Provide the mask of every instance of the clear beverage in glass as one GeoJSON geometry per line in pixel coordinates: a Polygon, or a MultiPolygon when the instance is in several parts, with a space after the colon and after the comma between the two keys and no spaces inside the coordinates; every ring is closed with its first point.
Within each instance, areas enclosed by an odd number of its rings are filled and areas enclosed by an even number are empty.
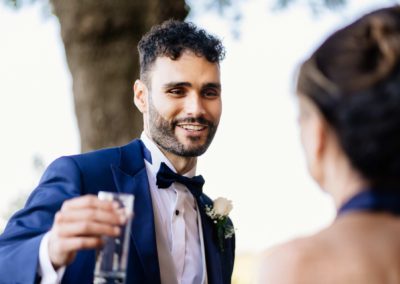
{"type": "Polygon", "coordinates": [[[104,236],[104,245],[101,249],[97,251],[97,255],[94,274],[94,284],[124,284],[125,282],[128,258],[130,238],[131,222],[130,216],[133,216],[134,194],[120,193],[103,191],[99,191],[98,196],[99,200],[115,201],[118,203],[128,217],[126,224],[121,226],[121,234],[117,237],[112,237],[104,236]]]}

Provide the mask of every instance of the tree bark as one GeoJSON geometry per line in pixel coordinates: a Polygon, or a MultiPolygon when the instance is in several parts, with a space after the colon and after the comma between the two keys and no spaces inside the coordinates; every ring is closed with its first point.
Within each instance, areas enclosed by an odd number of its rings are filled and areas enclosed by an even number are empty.
{"type": "Polygon", "coordinates": [[[149,30],[152,26],[170,18],[183,20],[187,16],[188,10],[184,0],[51,0],[54,13],[58,18],[61,26],[61,34],[65,49],[68,66],[72,75],[75,110],[81,141],[81,151],[84,152],[96,149],[124,144],[139,135],[143,127],[141,113],[134,107],[132,86],[139,73],[138,54],[136,46],[142,35],[149,30]]]}

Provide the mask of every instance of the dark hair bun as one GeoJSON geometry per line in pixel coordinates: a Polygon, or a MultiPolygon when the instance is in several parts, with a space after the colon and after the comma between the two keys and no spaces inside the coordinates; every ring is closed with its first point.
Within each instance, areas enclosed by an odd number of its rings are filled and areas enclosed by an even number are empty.
{"type": "Polygon", "coordinates": [[[301,67],[298,83],[299,92],[311,98],[316,104],[336,132],[343,148],[353,165],[364,176],[374,184],[393,184],[400,185],[400,6],[381,9],[364,16],[350,25],[338,31],[328,38],[301,67]]]}

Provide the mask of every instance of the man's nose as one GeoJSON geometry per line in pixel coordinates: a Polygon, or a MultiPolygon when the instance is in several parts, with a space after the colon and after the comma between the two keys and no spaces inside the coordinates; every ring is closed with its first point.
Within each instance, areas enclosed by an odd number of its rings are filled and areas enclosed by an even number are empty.
{"type": "Polygon", "coordinates": [[[205,114],[204,102],[202,98],[200,93],[194,92],[193,92],[188,96],[186,98],[185,105],[185,109],[186,115],[197,117],[201,116],[205,114]]]}

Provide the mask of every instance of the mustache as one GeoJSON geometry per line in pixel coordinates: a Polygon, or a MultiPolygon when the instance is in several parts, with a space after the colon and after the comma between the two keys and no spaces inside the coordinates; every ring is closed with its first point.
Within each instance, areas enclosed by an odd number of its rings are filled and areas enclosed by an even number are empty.
{"type": "Polygon", "coordinates": [[[208,120],[203,117],[189,117],[185,118],[175,119],[172,123],[173,126],[175,127],[177,124],[182,123],[197,123],[209,126],[209,127],[213,127],[214,125],[214,123],[208,120]]]}

